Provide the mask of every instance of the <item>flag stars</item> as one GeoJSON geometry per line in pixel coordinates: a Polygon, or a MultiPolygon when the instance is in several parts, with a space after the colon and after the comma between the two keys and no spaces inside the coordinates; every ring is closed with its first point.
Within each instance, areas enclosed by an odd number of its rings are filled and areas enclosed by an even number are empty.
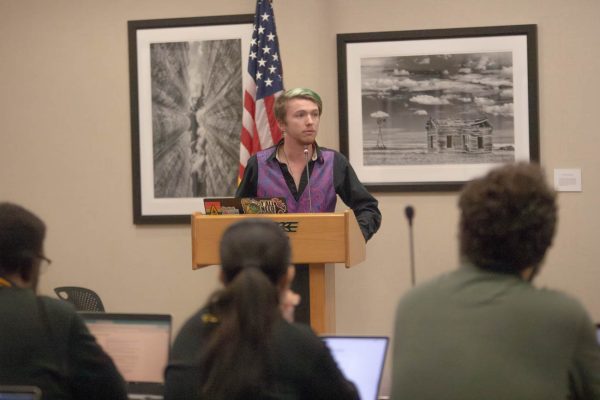
{"type": "Polygon", "coordinates": [[[267,118],[262,118],[266,113],[271,113],[273,100],[283,89],[281,62],[279,55],[278,38],[275,28],[275,18],[271,4],[271,0],[256,0],[257,7],[252,28],[251,43],[248,50],[248,66],[246,70],[249,75],[244,81],[244,96],[249,96],[253,99],[251,109],[245,106],[251,102],[244,102],[244,108],[250,115],[252,127],[262,136],[269,137],[268,142],[261,144],[253,134],[251,129],[242,129],[241,136],[241,143],[245,143],[243,152],[240,152],[240,166],[246,166],[247,154],[253,154],[253,150],[273,145],[273,140],[278,141],[280,136],[279,130],[272,132],[267,118]]]}
{"type": "Polygon", "coordinates": [[[256,11],[253,27],[254,30],[250,41],[249,63],[248,71],[253,75],[253,79],[256,85],[258,96],[262,96],[282,90],[282,77],[281,62],[279,54],[278,39],[274,24],[275,20],[269,0],[258,0],[261,9],[256,11]]]}

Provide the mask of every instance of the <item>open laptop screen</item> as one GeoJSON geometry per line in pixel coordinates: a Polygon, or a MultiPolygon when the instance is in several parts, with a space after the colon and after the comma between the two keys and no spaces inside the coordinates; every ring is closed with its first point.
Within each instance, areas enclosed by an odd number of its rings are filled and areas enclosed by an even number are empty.
{"type": "Polygon", "coordinates": [[[128,392],[150,393],[161,390],[164,382],[164,370],[168,361],[170,345],[171,323],[171,316],[160,314],[131,314],[109,313],[88,313],[82,312],[81,315],[90,331],[95,337],[106,353],[110,355],[129,386],[128,392]]]}
{"type": "Polygon", "coordinates": [[[333,357],[346,378],[356,384],[361,400],[377,400],[388,344],[388,337],[366,337],[350,336],[346,337],[338,336],[323,336],[322,339],[331,351],[333,357]]]}
{"type": "Polygon", "coordinates": [[[41,392],[38,387],[26,386],[0,386],[0,400],[37,400],[41,399],[41,392]]]}

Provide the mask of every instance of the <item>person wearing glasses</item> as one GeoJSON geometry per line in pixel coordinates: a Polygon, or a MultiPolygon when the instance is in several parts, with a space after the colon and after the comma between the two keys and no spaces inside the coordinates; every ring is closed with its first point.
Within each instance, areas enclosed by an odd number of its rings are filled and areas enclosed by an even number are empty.
{"type": "Polygon", "coordinates": [[[0,205],[0,385],[35,386],[41,389],[44,399],[126,400],[127,396],[124,381],[111,359],[102,349],[69,303],[36,294],[41,267],[50,264],[50,260],[44,255],[45,224],[40,218],[19,205],[3,202],[0,205]]]}

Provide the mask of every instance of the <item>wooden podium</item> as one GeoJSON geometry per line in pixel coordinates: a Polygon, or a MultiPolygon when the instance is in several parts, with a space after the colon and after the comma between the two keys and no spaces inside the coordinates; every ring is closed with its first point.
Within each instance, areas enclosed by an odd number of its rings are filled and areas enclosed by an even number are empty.
{"type": "Polygon", "coordinates": [[[366,260],[366,244],[352,210],[347,210],[342,213],[318,213],[227,215],[205,215],[197,212],[192,215],[192,265],[193,269],[219,264],[219,244],[223,233],[228,226],[241,219],[248,218],[267,218],[279,223],[290,238],[292,249],[292,263],[297,264],[309,264],[310,306],[311,326],[318,334],[330,331],[331,327],[327,326],[332,307],[329,307],[325,279],[325,263],[344,263],[348,268],[366,260]]]}

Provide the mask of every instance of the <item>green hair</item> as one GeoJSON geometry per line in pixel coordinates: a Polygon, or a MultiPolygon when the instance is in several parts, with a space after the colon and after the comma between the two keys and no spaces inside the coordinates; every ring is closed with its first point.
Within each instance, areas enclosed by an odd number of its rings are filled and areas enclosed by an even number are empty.
{"type": "Polygon", "coordinates": [[[314,91],[310,89],[306,88],[295,88],[286,91],[278,97],[275,103],[274,110],[275,116],[278,121],[285,121],[286,111],[286,106],[288,101],[297,98],[304,99],[312,101],[317,104],[320,116],[322,113],[322,101],[320,96],[314,91]]]}

